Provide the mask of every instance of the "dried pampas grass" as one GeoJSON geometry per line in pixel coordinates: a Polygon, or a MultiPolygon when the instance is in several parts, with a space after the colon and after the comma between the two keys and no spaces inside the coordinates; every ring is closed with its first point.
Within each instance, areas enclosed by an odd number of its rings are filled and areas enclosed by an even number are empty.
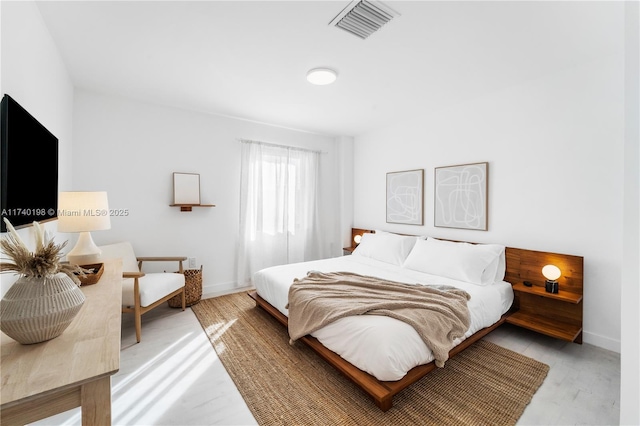
{"type": "Polygon", "coordinates": [[[77,265],[62,262],[63,255],[61,250],[66,246],[67,241],[61,244],[55,244],[53,239],[47,237],[38,222],[33,221],[36,237],[36,250],[32,253],[26,245],[7,218],[3,218],[9,231],[6,238],[0,241],[0,247],[4,253],[12,262],[0,262],[0,272],[13,272],[28,278],[30,277],[39,278],[52,276],[60,272],[64,273],[72,279],[76,284],[80,285],[80,282],[76,274],[84,275],[85,271],[77,265]]]}

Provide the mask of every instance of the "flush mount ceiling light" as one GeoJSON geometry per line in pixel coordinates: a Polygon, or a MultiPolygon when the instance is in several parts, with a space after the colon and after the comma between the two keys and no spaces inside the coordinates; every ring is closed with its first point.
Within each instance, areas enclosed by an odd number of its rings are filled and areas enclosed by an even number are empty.
{"type": "Polygon", "coordinates": [[[337,78],[337,74],[334,70],[327,68],[315,68],[308,71],[307,76],[307,80],[311,83],[315,85],[325,85],[333,83],[337,78]]]}

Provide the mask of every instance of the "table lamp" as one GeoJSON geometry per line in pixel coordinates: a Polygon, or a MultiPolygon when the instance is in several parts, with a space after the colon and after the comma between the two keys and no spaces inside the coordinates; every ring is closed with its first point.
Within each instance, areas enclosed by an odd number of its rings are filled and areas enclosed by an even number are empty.
{"type": "Polygon", "coordinates": [[[91,231],[110,229],[110,217],[107,196],[107,192],[60,192],[58,203],[58,231],[68,233],[80,233],[77,243],[67,255],[67,260],[71,263],[79,265],[87,265],[101,262],[101,251],[94,242],[91,236],[91,231]]]}
{"type": "Polygon", "coordinates": [[[561,275],[561,271],[557,266],[553,265],[547,265],[542,268],[542,275],[546,278],[545,285],[545,290],[550,293],[554,293],[554,294],[558,293],[558,279],[561,275]]]}

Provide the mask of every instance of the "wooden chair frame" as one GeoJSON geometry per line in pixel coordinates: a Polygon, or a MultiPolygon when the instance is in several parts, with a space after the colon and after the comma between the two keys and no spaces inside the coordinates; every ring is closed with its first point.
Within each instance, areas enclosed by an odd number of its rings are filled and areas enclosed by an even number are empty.
{"type": "Polygon", "coordinates": [[[184,273],[183,262],[188,258],[184,257],[137,257],[139,272],[123,272],[123,278],[134,278],[134,306],[122,306],[122,313],[133,313],[135,320],[136,339],[138,343],[141,341],[141,321],[142,315],[177,295],[181,295],[182,309],[184,311],[186,307],[185,290],[185,286],[167,295],[148,306],[144,307],[140,306],[139,282],[139,278],[146,276],[142,271],[142,264],[146,261],[175,261],[179,262],[179,273],[184,273]]]}

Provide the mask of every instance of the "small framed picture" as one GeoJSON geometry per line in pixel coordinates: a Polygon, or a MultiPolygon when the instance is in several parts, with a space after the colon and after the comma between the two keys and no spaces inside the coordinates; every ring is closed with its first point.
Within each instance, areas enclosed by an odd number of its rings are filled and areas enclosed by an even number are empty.
{"type": "Polygon", "coordinates": [[[182,173],[174,172],[173,175],[174,200],[174,204],[179,205],[198,205],[201,203],[200,196],[200,175],[193,173],[182,173]]]}

